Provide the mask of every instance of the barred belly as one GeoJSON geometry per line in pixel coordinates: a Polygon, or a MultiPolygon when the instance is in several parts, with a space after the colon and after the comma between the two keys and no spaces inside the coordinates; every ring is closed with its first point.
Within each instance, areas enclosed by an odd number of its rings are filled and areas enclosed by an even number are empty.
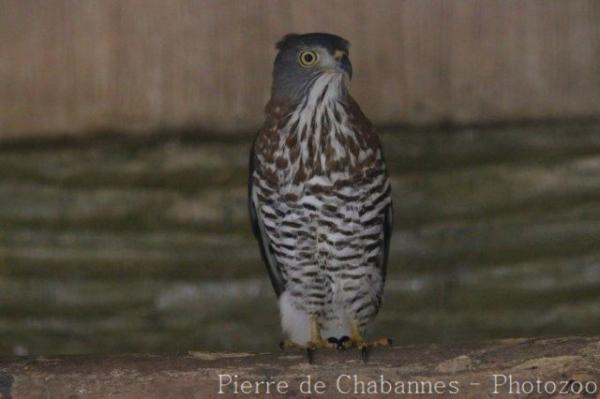
{"type": "Polygon", "coordinates": [[[383,286],[382,275],[375,265],[381,253],[383,234],[383,213],[378,211],[387,205],[384,194],[385,182],[381,179],[375,179],[366,187],[329,190],[320,186],[317,194],[309,185],[303,191],[311,194],[305,194],[293,201],[281,199],[263,207],[263,214],[272,216],[267,224],[268,235],[273,235],[273,251],[279,263],[285,265],[284,274],[287,281],[286,290],[279,299],[283,330],[296,342],[306,342],[309,338],[309,316],[316,317],[322,328],[322,335],[326,338],[330,336],[339,337],[350,334],[350,324],[354,319],[362,328],[375,316],[381,303],[383,286]]]}
{"type": "MultiPolygon", "coordinates": [[[[351,100],[345,96],[340,76],[325,74],[314,81],[305,99],[292,110],[266,126],[256,143],[256,168],[252,177],[252,203],[256,205],[263,241],[269,245],[263,251],[278,293],[283,330],[293,342],[304,344],[309,340],[311,316],[319,321],[323,338],[350,335],[352,322],[357,322],[361,330],[376,315],[381,303],[384,279],[384,220],[391,203],[390,186],[378,141],[371,127],[351,100]]],[[[282,111],[275,106],[273,112],[282,111]]]]}

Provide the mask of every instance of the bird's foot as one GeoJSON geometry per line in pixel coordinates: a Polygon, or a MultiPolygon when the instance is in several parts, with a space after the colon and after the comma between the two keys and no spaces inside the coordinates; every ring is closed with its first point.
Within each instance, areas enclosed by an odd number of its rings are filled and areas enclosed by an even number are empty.
{"type": "Polygon", "coordinates": [[[364,338],[361,330],[357,322],[353,322],[352,326],[351,335],[350,337],[344,336],[338,339],[338,349],[343,350],[354,347],[360,351],[361,359],[366,363],[368,359],[369,349],[376,347],[388,347],[392,346],[392,340],[389,338],[382,338],[370,341],[368,341],[364,338]]]}
{"type": "Polygon", "coordinates": [[[367,341],[361,337],[357,337],[353,338],[346,336],[344,336],[338,339],[335,339],[337,346],[335,347],[339,350],[343,350],[351,348],[355,348],[360,349],[366,348],[381,347],[392,346],[392,339],[386,337],[377,339],[372,341],[367,341]]]}
{"type": "Polygon", "coordinates": [[[337,343],[337,339],[332,337],[327,340],[322,340],[324,339],[310,341],[303,345],[299,344],[287,339],[283,341],[281,341],[279,346],[281,350],[290,349],[308,349],[313,350],[325,348],[336,348],[337,343]]]}
{"type": "Polygon", "coordinates": [[[280,342],[279,346],[281,350],[292,349],[303,349],[303,346],[300,345],[288,339],[287,339],[280,342]]]}
{"type": "Polygon", "coordinates": [[[280,343],[280,347],[282,350],[289,349],[300,349],[305,351],[307,358],[308,362],[312,364],[314,356],[314,351],[318,349],[331,348],[336,348],[337,342],[332,341],[331,338],[327,340],[320,339],[314,340],[308,342],[304,345],[298,344],[294,342],[289,340],[285,340],[280,343]]]}
{"type": "Polygon", "coordinates": [[[376,347],[392,347],[392,340],[389,338],[381,338],[370,341],[366,341],[361,337],[358,339],[349,339],[351,346],[357,348],[360,352],[361,360],[365,363],[367,363],[370,350],[376,347]]]}

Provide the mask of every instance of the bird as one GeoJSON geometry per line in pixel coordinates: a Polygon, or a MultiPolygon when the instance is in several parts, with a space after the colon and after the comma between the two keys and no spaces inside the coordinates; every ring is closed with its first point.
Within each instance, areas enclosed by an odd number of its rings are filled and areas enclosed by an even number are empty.
{"type": "Polygon", "coordinates": [[[337,35],[326,33],[292,34],[284,36],[276,45],[277,54],[273,66],[271,96],[265,107],[265,119],[255,138],[250,151],[248,189],[248,204],[252,229],[278,301],[281,327],[286,338],[281,344],[283,348],[297,347],[306,349],[309,353],[319,348],[358,348],[365,354],[370,347],[391,345],[391,339],[385,338],[369,341],[365,337],[366,326],[375,318],[382,304],[392,229],[393,210],[390,181],[383,155],[381,142],[373,126],[349,92],[353,69],[349,57],[350,42],[337,35]]]}

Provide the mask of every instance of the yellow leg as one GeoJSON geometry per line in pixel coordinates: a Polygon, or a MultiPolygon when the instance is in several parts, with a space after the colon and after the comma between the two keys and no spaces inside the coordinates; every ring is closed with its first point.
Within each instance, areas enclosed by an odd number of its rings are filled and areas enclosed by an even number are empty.
{"type": "Polygon", "coordinates": [[[323,339],[321,335],[320,329],[320,325],[315,317],[311,316],[310,319],[310,341],[304,346],[293,342],[289,340],[284,340],[280,345],[281,349],[292,348],[299,348],[312,350],[322,348],[335,348],[336,344],[323,339]]]}
{"type": "Polygon", "coordinates": [[[387,338],[382,338],[371,341],[367,341],[363,336],[360,330],[359,324],[354,320],[351,325],[351,336],[349,341],[350,347],[355,347],[362,350],[362,349],[376,347],[389,346],[393,345],[391,339],[387,338]]]}
{"type": "Polygon", "coordinates": [[[312,349],[325,348],[329,347],[333,347],[333,345],[327,341],[322,338],[320,328],[320,324],[314,316],[310,316],[310,340],[307,345],[307,348],[312,349]]]}

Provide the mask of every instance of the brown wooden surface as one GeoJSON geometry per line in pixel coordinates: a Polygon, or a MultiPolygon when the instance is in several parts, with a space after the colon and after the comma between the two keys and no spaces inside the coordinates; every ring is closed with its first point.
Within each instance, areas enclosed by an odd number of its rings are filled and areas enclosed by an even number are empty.
{"type": "Polygon", "coordinates": [[[83,399],[140,399],[236,397],[282,397],[274,388],[267,396],[264,383],[258,387],[260,393],[235,394],[233,385],[219,386],[219,375],[236,375],[238,383],[247,380],[253,383],[260,381],[287,381],[287,397],[307,398],[312,397],[342,398],[355,397],[396,397],[393,393],[375,395],[362,394],[362,387],[354,385],[353,377],[362,382],[385,380],[394,384],[404,382],[406,390],[412,389],[412,394],[405,394],[400,397],[521,398],[549,397],[547,395],[515,393],[528,388],[524,381],[554,382],[559,387],[579,390],[579,384],[586,384],[591,392],[592,383],[596,383],[596,391],[587,397],[596,398],[600,396],[600,337],[592,338],[573,337],[549,339],[513,339],[480,343],[458,343],[442,346],[433,345],[405,346],[377,349],[372,352],[366,365],[361,362],[356,351],[337,352],[333,350],[323,350],[316,353],[314,363],[309,365],[302,353],[292,352],[270,354],[193,352],[187,355],[137,355],[0,358],[0,399],[52,399],[56,398],[83,399]],[[312,395],[300,390],[300,385],[309,375],[313,384],[319,380],[325,384],[321,395],[316,395],[312,384],[312,395]],[[429,391],[428,382],[432,384],[439,382],[446,385],[438,394],[422,394],[429,391]],[[499,385],[503,378],[493,375],[503,375],[520,384],[510,393],[508,384],[499,385]],[[408,381],[426,383],[409,389],[408,381]],[[450,395],[450,383],[459,391],[450,395]]]}
{"type": "Polygon", "coordinates": [[[557,119],[599,116],[600,110],[600,2],[593,0],[546,1],[465,0],[459,1],[419,0],[290,1],[238,0],[183,1],[137,0],[75,1],[68,0],[5,0],[0,3],[0,139],[52,135],[83,135],[96,131],[113,130],[142,133],[165,129],[196,129],[226,133],[253,130],[262,121],[262,108],[268,97],[274,42],[287,32],[330,31],[347,37],[353,44],[352,57],[355,68],[353,92],[366,112],[378,125],[460,123],[557,119]]]}

